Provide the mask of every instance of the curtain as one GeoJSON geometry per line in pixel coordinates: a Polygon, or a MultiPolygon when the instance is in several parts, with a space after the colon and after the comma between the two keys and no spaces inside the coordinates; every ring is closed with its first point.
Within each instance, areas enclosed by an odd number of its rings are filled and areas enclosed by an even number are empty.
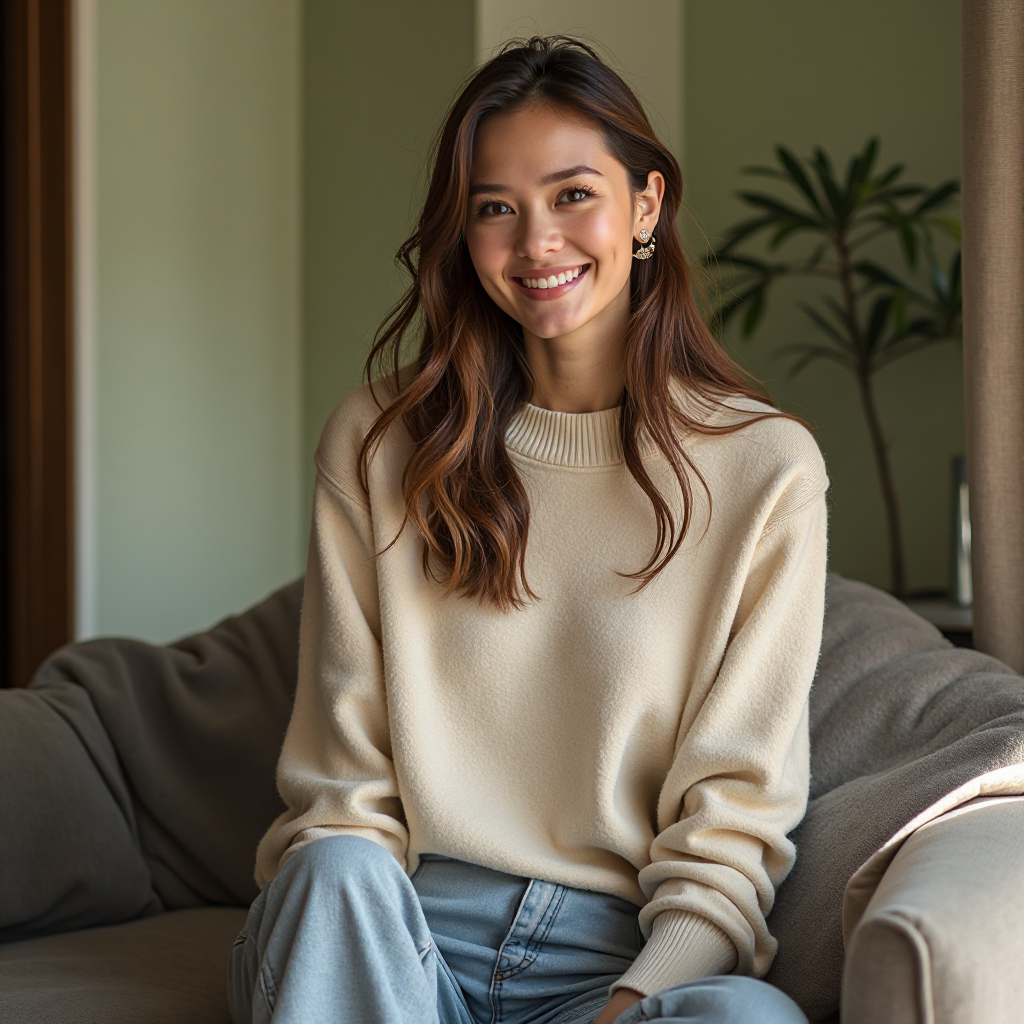
{"type": "Polygon", "coordinates": [[[968,470],[970,488],[975,608],[974,645],[1024,672],[1024,0],[962,0],[963,143],[963,264],[965,391],[968,470]]]}

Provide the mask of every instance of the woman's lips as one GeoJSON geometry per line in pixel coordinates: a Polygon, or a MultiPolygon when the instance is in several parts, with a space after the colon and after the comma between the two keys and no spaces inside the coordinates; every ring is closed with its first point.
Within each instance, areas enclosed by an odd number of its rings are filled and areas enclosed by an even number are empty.
{"type": "Polygon", "coordinates": [[[550,301],[561,297],[574,288],[589,270],[591,264],[582,264],[575,267],[563,268],[548,268],[536,271],[536,276],[532,275],[512,278],[521,292],[530,298],[539,301],[550,301]],[[566,278],[565,283],[557,283],[559,273],[566,278]],[[547,282],[546,286],[539,286],[541,281],[547,282]],[[555,284],[549,283],[553,277],[555,284]],[[571,279],[569,274],[575,274],[571,279]]]}

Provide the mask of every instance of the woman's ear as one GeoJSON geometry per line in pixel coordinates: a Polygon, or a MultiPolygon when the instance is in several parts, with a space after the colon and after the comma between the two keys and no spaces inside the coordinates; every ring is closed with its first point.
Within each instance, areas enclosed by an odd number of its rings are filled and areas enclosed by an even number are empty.
{"type": "Polygon", "coordinates": [[[633,232],[637,238],[641,229],[645,229],[648,233],[653,234],[658,222],[665,189],[665,178],[657,169],[649,172],[647,185],[644,190],[636,193],[636,214],[633,232]]]}

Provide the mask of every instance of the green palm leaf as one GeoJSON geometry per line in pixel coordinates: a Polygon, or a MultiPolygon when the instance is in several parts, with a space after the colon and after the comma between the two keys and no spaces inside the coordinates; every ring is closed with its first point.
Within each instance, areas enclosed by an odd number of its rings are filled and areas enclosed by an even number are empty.
{"type": "Polygon", "coordinates": [[[868,180],[877,155],[878,147],[878,137],[873,137],[868,142],[861,153],[852,157],[849,162],[845,187],[845,207],[847,211],[853,210],[860,200],[865,184],[868,180]]]}
{"type": "Polygon", "coordinates": [[[853,352],[853,345],[850,338],[838,327],[827,319],[821,312],[811,305],[804,303],[799,303],[799,308],[817,325],[819,329],[831,338],[845,351],[853,352]]]}
{"type": "Polygon", "coordinates": [[[775,221],[790,221],[807,227],[818,227],[821,223],[804,212],[792,207],[773,196],[762,193],[744,192],[738,192],[739,197],[749,204],[764,211],[766,215],[774,217],[775,221]]]}
{"type": "Polygon", "coordinates": [[[890,293],[877,298],[872,306],[864,334],[865,350],[869,355],[879,350],[883,344],[884,333],[889,321],[893,305],[894,298],[890,293]]]}
{"type": "Polygon", "coordinates": [[[953,196],[959,193],[960,185],[958,181],[950,180],[928,193],[914,208],[911,215],[917,217],[944,204],[953,196]]]}
{"type": "Polygon", "coordinates": [[[779,180],[788,181],[788,177],[785,172],[775,167],[759,165],[750,165],[741,168],[740,173],[745,175],[754,176],[770,177],[779,180]]]}
{"type": "Polygon", "coordinates": [[[819,147],[815,151],[811,164],[817,176],[820,185],[827,199],[833,213],[834,221],[837,225],[844,224],[846,219],[845,200],[837,185],[831,161],[825,151],[819,147]]]}
{"type": "Polygon", "coordinates": [[[960,254],[956,251],[945,266],[938,261],[933,232],[959,240],[960,222],[945,212],[960,190],[957,181],[946,181],[934,187],[903,181],[904,165],[898,162],[879,169],[880,145],[871,137],[846,163],[841,182],[830,155],[820,147],[802,159],[783,145],[775,146],[776,166],[745,167],[744,172],[778,184],[780,194],[745,190],[738,195],[754,215],[732,227],[718,251],[709,256],[735,291],[716,314],[720,325],[740,314],[742,335],[751,336],[764,320],[769,294],[775,281],[803,276],[831,279],[836,290],[813,303],[798,303],[815,338],[780,350],[792,360],[788,373],[795,375],[817,360],[829,361],[855,376],[862,409],[868,425],[890,537],[890,572],[893,591],[902,593],[905,581],[897,490],[874,392],[874,375],[898,360],[961,334],[962,296],[960,254]],[[765,258],[803,231],[818,234],[807,255],[777,263],[765,258]],[[903,265],[898,269],[863,246],[885,239],[896,241],[903,265]],[[762,252],[746,252],[742,243],[761,238],[762,252]]]}
{"type": "Polygon", "coordinates": [[[779,171],[778,176],[785,179],[787,174],[789,179],[806,197],[824,222],[825,212],[810,179],[804,170],[800,162],[792,152],[780,144],[776,149],[777,157],[785,169],[786,175],[779,171]]]}
{"type": "Polygon", "coordinates": [[[853,369],[853,363],[849,357],[827,346],[802,344],[798,345],[787,346],[779,350],[780,355],[794,354],[800,357],[790,366],[788,374],[791,378],[796,376],[812,363],[820,359],[834,362],[848,370],[853,369]]]}
{"type": "Polygon", "coordinates": [[[725,258],[734,246],[776,223],[775,217],[758,216],[739,223],[729,229],[722,244],[715,252],[714,256],[720,259],[725,258]]]}
{"type": "Polygon", "coordinates": [[[905,287],[904,282],[874,261],[866,260],[861,260],[853,264],[852,268],[854,272],[864,277],[873,285],[889,286],[894,288],[901,289],[905,287]]]}

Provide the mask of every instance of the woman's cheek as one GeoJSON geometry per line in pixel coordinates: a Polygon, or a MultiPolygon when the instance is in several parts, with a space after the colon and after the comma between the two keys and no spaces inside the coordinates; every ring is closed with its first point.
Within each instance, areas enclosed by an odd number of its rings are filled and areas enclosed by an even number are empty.
{"type": "Polygon", "coordinates": [[[510,255],[511,240],[508,232],[492,228],[492,230],[480,233],[481,237],[477,238],[477,251],[478,255],[474,256],[474,262],[483,273],[489,277],[498,281],[503,279],[504,270],[510,255]]]}
{"type": "Polygon", "coordinates": [[[514,306],[510,303],[504,276],[504,269],[506,261],[506,250],[500,247],[474,246],[467,237],[471,261],[484,290],[500,309],[514,318],[514,306]]]}
{"type": "Polygon", "coordinates": [[[621,217],[602,214],[592,216],[579,226],[578,240],[577,244],[586,252],[599,261],[613,261],[625,235],[629,233],[629,226],[624,224],[621,217]]]}
{"type": "Polygon", "coordinates": [[[496,272],[500,276],[501,271],[496,259],[495,246],[486,239],[482,239],[476,235],[467,233],[466,239],[471,261],[478,276],[487,289],[496,272]]]}

